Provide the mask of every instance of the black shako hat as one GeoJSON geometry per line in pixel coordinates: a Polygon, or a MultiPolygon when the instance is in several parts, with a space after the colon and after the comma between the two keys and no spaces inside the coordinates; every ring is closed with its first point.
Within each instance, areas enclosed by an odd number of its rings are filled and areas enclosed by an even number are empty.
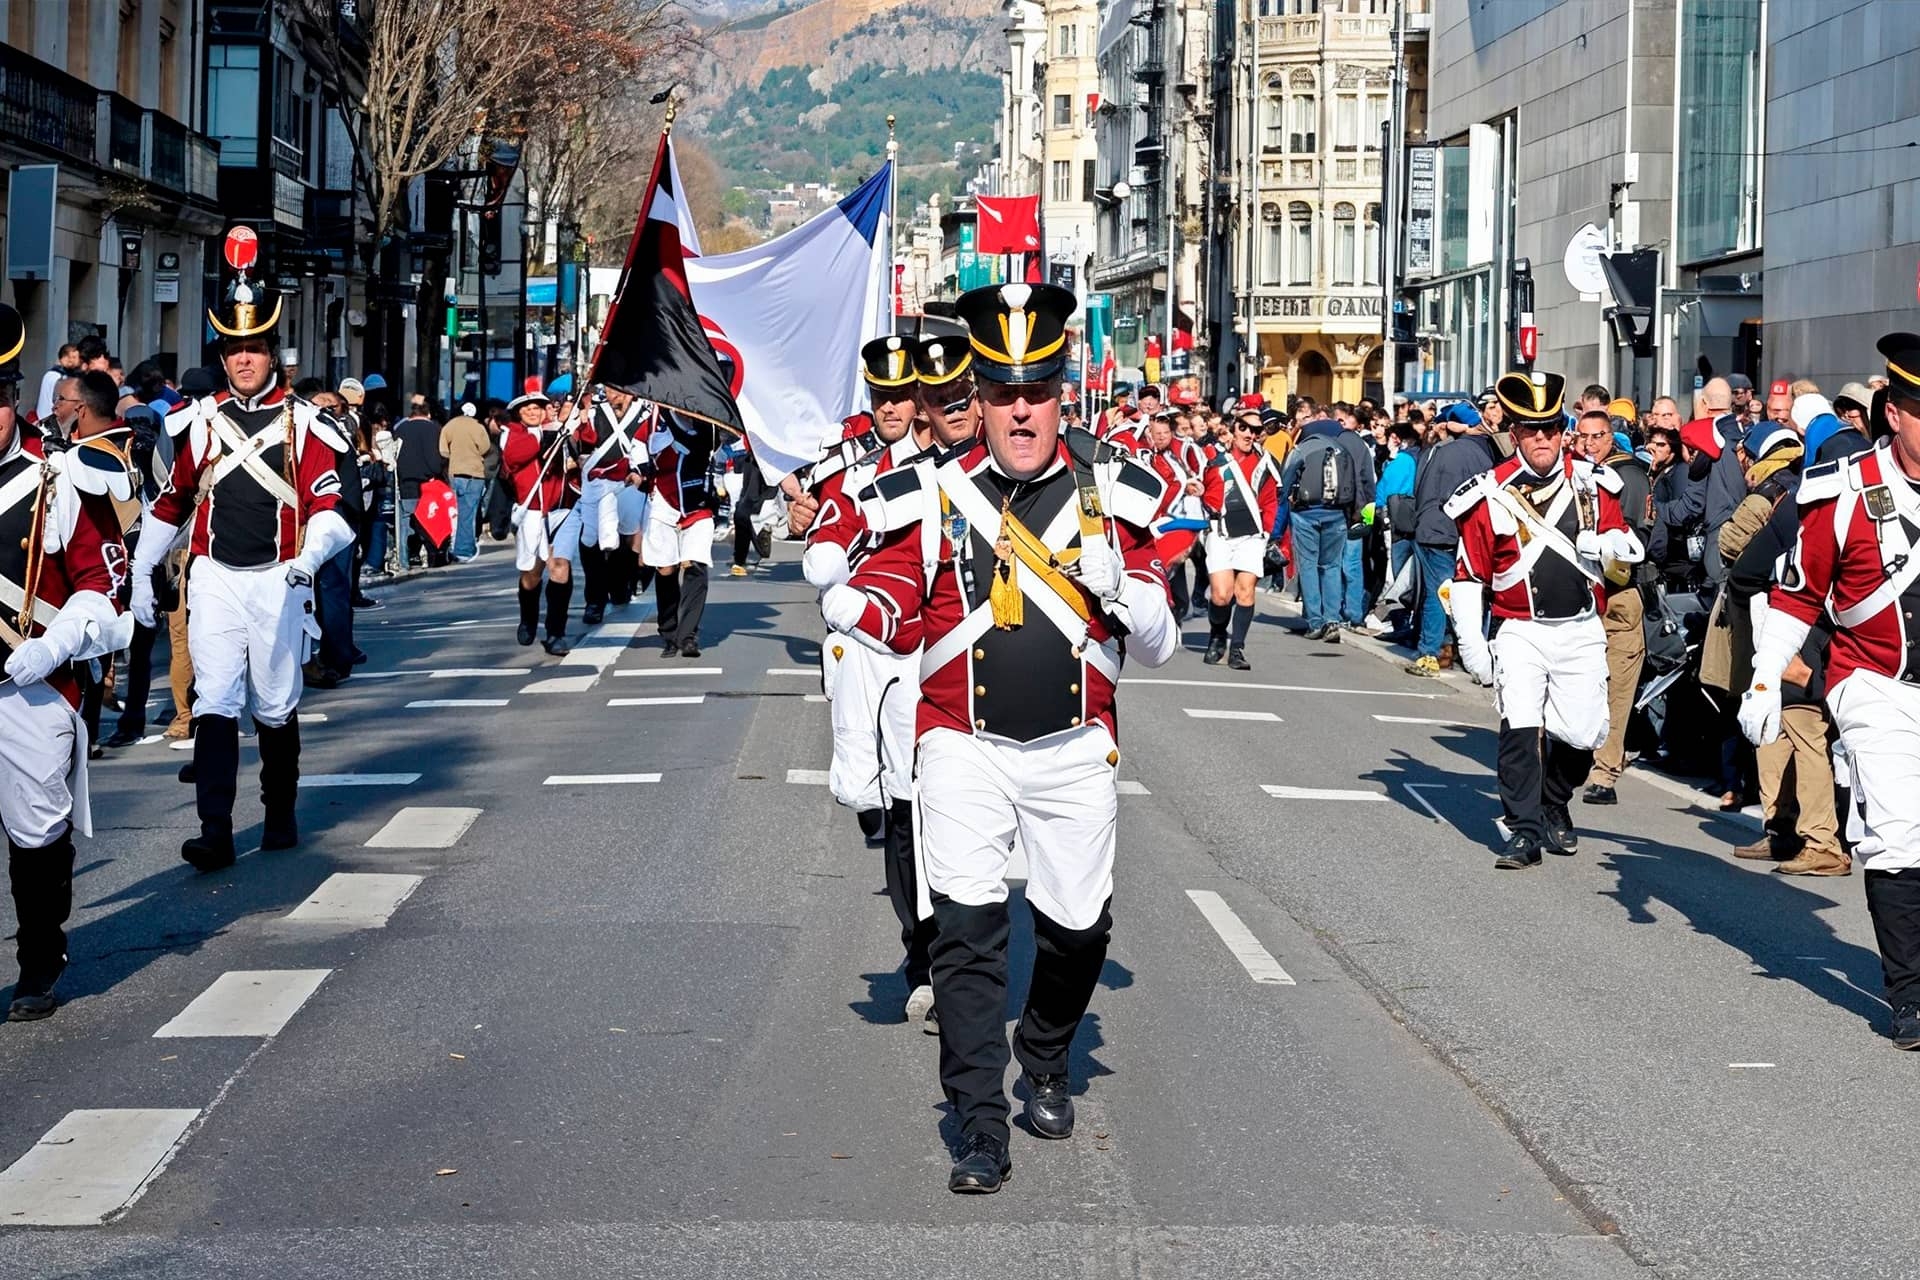
{"type": "Polygon", "coordinates": [[[956,299],[956,311],[968,325],[973,356],[973,371],[978,379],[998,383],[1039,383],[1059,377],[1066,369],[1066,327],[1077,303],[1072,291],[1052,284],[1009,283],[970,290],[956,299]]]}
{"type": "Polygon", "coordinates": [[[918,380],[924,385],[935,387],[950,384],[970,371],[973,355],[969,341],[963,336],[941,334],[921,338],[914,348],[913,361],[918,380]]]}
{"type": "Polygon", "coordinates": [[[1497,379],[1494,388],[1495,398],[1501,403],[1510,420],[1530,423],[1564,425],[1563,400],[1566,380],[1558,374],[1541,372],[1510,372],[1497,379]]]}
{"type": "Polygon", "coordinates": [[[1889,393],[1909,401],[1920,401],[1920,335],[1906,332],[1896,332],[1882,337],[1876,345],[1879,352],[1885,359],[1889,393]]]}
{"type": "Polygon", "coordinates": [[[888,390],[912,387],[917,379],[914,363],[914,341],[910,336],[895,334],[873,339],[861,347],[861,359],[864,379],[869,388],[888,390]]]}

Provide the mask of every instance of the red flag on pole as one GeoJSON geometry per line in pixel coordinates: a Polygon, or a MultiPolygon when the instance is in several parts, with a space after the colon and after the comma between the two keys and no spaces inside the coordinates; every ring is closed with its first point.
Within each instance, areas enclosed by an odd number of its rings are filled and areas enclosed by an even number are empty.
{"type": "Polygon", "coordinates": [[[1040,209],[1039,195],[1015,197],[980,196],[976,198],[977,218],[976,251],[983,255],[1037,253],[1041,248],[1039,221],[1040,209]]]}
{"type": "Polygon", "coordinates": [[[436,479],[421,481],[418,500],[413,511],[413,520],[425,541],[437,551],[443,551],[453,537],[457,505],[454,492],[447,484],[436,479]]]}

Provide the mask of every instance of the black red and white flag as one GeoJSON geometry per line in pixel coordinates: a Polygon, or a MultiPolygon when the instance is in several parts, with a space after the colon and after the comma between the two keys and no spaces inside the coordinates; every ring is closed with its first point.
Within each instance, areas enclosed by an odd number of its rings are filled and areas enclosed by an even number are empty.
{"type": "Polygon", "coordinates": [[[698,255],[698,246],[683,243],[682,226],[691,222],[684,212],[669,135],[663,134],[622,272],[590,372],[590,381],[621,388],[642,398],[739,433],[745,429],[727,375],[704,330],[687,281],[685,262],[688,251],[698,255]]]}

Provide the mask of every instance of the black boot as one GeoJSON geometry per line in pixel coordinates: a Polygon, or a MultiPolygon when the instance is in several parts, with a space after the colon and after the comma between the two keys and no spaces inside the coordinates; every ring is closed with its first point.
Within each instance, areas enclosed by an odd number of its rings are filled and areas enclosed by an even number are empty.
{"type": "Polygon", "coordinates": [[[617,549],[605,552],[605,570],[607,582],[607,598],[615,607],[625,607],[632,601],[637,573],[637,555],[629,548],[623,546],[617,549]]]}
{"type": "Polygon", "coordinates": [[[535,639],[539,615],[540,591],[539,586],[529,587],[522,585],[518,589],[519,621],[516,640],[523,647],[532,645],[535,639]]]}
{"type": "Polygon", "coordinates": [[[1112,926],[1109,900],[1093,924],[1084,929],[1072,929],[1054,920],[1029,903],[1034,925],[1035,956],[1026,1004],[1013,1038],[1013,1053],[1026,1070],[1029,1096],[1024,1110],[1028,1123],[1040,1137],[1063,1138],[1071,1135],[1074,1117],[1067,1079],[1070,1044],[1089,1005],[1105,960],[1112,926]]]}
{"type": "Polygon", "coordinates": [[[1882,961],[1885,996],[1893,1014],[1893,1037],[1896,1048],[1920,1050],[1920,870],[1882,871],[1868,869],[1864,875],[1867,903],[1882,961]]]}
{"type": "Polygon", "coordinates": [[[600,548],[581,543],[578,560],[583,580],[584,604],[582,618],[583,626],[590,627],[599,625],[603,619],[608,593],[606,553],[600,548]]]}
{"type": "Polygon", "coordinates": [[[74,848],[71,827],[49,845],[37,848],[22,848],[9,840],[9,868],[12,893],[16,908],[19,975],[9,1013],[10,1020],[29,1021],[48,1017],[58,1005],[52,990],[67,965],[65,924],[71,913],[74,848]]]}
{"type": "Polygon", "coordinates": [[[572,581],[558,582],[549,579],[546,585],[546,638],[543,642],[543,648],[551,655],[559,655],[568,652],[569,647],[566,642],[567,616],[572,594],[572,581]]]}
{"type": "Polygon", "coordinates": [[[1569,803],[1574,791],[1592,769],[1593,751],[1574,747],[1549,735],[1543,735],[1542,747],[1541,814],[1540,834],[1547,851],[1562,855],[1573,855],[1577,849],[1577,836],[1569,813],[1569,803]]]}
{"type": "Polygon", "coordinates": [[[197,810],[201,825],[201,834],[182,843],[181,857],[203,873],[230,867],[235,861],[232,815],[236,796],[239,759],[239,731],[237,719],[223,716],[200,716],[195,740],[194,761],[197,810]]]}
{"type": "Polygon", "coordinates": [[[1511,833],[1528,835],[1536,849],[1544,837],[1542,798],[1544,768],[1542,734],[1538,726],[1512,727],[1503,718],[1498,736],[1497,755],[1497,780],[1507,828],[1511,833]]]}
{"type": "Polygon", "coordinates": [[[680,571],[682,579],[676,629],[680,652],[683,657],[696,657],[700,655],[698,636],[708,592],[708,572],[705,565],[689,564],[680,571]]]}
{"type": "Polygon", "coordinates": [[[663,646],[665,656],[678,656],[680,647],[677,631],[682,591],[679,573],[657,573],[654,579],[657,604],[656,619],[663,646]]]}
{"type": "Polygon", "coordinates": [[[261,798],[266,813],[260,847],[267,852],[295,847],[299,839],[295,812],[300,748],[299,724],[296,710],[285,724],[276,728],[257,724],[257,737],[261,766],[261,798]]]}
{"type": "MultiPolygon", "coordinates": [[[[930,951],[934,926],[932,919],[923,921],[917,918],[918,883],[911,800],[894,800],[886,813],[885,832],[885,882],[888,895],[901,928],[901,939],[904,952],[904,973],[910,994],[930,983],[930,951]]],[[[930,1022],[926,1028],[930,1033],[937,1028],[930,1022]]]]}
{"type": "MultiPolygon", "coordinates": [[[[973,906],[961,904],[936,893],[932,901],[938,925],[931,948],[932,984],[939,1013],[941,1085],[968,1143],[981,1137],[998,1144],[1003,1153],[1008,1137],[1009,1106],[1003,1085],[1009,1054],[1004,1018],[1007,998],[1009,914],[1006,902],[973,906]]],[[[954,1189],[991,1190],[992,1186],[954,1189]]]]}

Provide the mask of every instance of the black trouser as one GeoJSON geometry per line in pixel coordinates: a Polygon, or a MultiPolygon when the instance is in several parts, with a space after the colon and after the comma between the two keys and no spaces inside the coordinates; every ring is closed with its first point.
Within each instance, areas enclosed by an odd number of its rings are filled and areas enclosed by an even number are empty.
{"type": "Polygon", "coordinates": [[[604,608],[609,596],[609,590],[607,553],[597,546],[590,546],[582,542],[578,550],[577,561],[581,569],[585,605],[589,610],[604,608]]]}
{"type": "Polygon", "coordinates": [[[296,830],[294,813],[299,773],[300,737],[297,710],[284,725],[275,728],[256,723],[258,748],[261,764],[261,798],[265,812],[265,831],[269,834],[279,834],[292,838],[296,830]]]}
{"type": "Polygon", "coordinates": [[[767,498],[767,486],[755,461],[745,459],[741,493],[734,504],[732,518],[734,537],[732,565],[743,567],[747,565],[748,551],[754,536],[754,519],[767,498]]]}
{"type": "Polygon", "coordinates": [[[675,573],[658,572],[655,579],[658,619],[661,636],[678,646],[697,639],[708,590],[708,568],[703,565],[691,563],[683,566],[675,573]]]}
{"type": "Polygon", "coordinates": [[[1576,787],[1583,781],[1592,768],[1593,751],[1570,746],[1536,727],[1512,728],[1502,719],[1498,743],[1498,782],[1505,819],[1510,832],[1531,834],[1535,839],[1544,839],[1543,811],[1566,807],[1576,787]]]}
{"type": "Polygon", "coordinates": [[[124,684],[121,691],[122,710],[115,729],[119,733],[134,737],[141,734],[147,725],[146,709],[151,690],[152,654],[160,629],[147,627],[136,622],[126,664],[124,684]]]}
{"type": "Polygon", "coordinates": [[[1192,600],[1188,581],[1189,563],[1183,562],[1169,569],[1169,582],[1172,593],[1173,610],[1176,621],[1184,621],[1190,609],[1192,600]]]}
{"type": "Polygon", "coordinates": [[[1881,956],[1886,999],[1896,1015],[1909,1007],[1920,1006],[1920,868],[1897,871],[1868,870],[1864,875],[1867,902],[1881,956]]]}
{"type": "Polygon", "coordinates": [[[930,953],[936,925],[933,919],[922,921],[917,918],[918,875],[915,855],[911,800],[893,800],[888,810],[885,825],[885,882],[888,896],[901,926],[905,976],[909,991],[930,983],[930,953]]]}
{"type": "Polygon", "coordinates": [[[66,964],[66,940],[64,926],[71,913],[73,868],[75,855],[71,826],[55,842],[40,848],[24,848],[8,839],[10,887],[16,910],[19,975],[15,995],[46,994],[66,964]]]}
{"type": "MultiPolygon", "coordinates": [[[[938,928],[931,949],[931,972],[940,1029],[940,1070],[942,1086],[965,1134],[984,1133],[1004,1142],[1008,1137],[1009,1106],[1003,1086],[1009,1051],[1004,1025],[1008,980],[1009,911],[1005,903],[968,907],[936,893],[932,899],[938,928]]],[[[1092,928],[1071,931],[1029,905],[1035,926],[1036,954],[1024,1011],[1014,1034],[1012,1052],[1026,1069],[1037,1075],[1066,1074],[1072,1039],[1089,1004],[1104,963],[1112,924],[1109,899],[1092,928]]]]}
{"type": "Polygon", "coordinates": [[[198,718],[194,742],[194,776],[197,814],[201,822],[203,836],[209,839],[231,839],[239,760],[239,728],[237,718],[203,715],[198,718]]]}

